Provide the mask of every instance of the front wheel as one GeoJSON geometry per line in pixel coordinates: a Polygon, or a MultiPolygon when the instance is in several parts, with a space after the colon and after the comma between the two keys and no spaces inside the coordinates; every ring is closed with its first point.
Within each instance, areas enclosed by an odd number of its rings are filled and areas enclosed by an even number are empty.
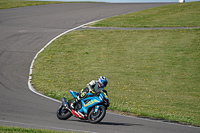
{"type": "Polygon", "coordinates": [[[88,116],[88,120],[92,123],[99,123],[104,117],[106,113],[106,109],[102,106],[100,106],[97,112],[95,112],[95,108],[92,109],[88,116]]]}
{"type": "Polygon", "coordinates": [[[58,119],[63,120],[65,120],[71,117],[72,115],[72,113],[62,105],[61,105],[58,110],[57,113],[57,115],[58,119]]]}

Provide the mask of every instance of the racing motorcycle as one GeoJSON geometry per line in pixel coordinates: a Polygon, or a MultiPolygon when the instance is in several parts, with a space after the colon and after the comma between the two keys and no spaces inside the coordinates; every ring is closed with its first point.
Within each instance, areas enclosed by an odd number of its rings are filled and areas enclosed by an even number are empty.
{"type": "MultiPolygon", "coordinates": [[[[107,106],[108,108],[110,103],[108,98],[107,91],[105,90],[103,90],[101,91],[95,95],[91,94],[93,93],[88,93],[85,98],[80,99],[77,103],[75,103],[73,110],[70,106],[70,104],[75,100],[68,100],[68,102],[64,96],[62,99],[62,103],[57,112],[57,115],[58,119],[62,120],[66,120],[72,116],[72,115],[80,119],[85,120],[89,120],[90,123],[99,123],[104,117],[106,113],[107,108],[107,106]]],[[[70,91],[70,92],[74,98],[78,98],[76,97],[80,94],[76,92],[71,90],[70,91]]]]}

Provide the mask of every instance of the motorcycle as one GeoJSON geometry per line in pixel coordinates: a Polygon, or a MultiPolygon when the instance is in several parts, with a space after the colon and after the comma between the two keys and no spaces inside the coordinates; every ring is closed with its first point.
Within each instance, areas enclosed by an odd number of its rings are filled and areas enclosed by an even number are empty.
{"type": "MultiPolygon", "coordinates": [[[[62,103],[57,112],[57,115],[58,119],[62,120],[66,120],[72,116],[72,115],[80,119],[85,120],[89,120],[90,123],[99,123],[105,116],[107,108],[110,104],[106,90],[103,90],[101,91],[95,95],[91,94],[93,93],[88,93],[85,98],[80,99],[77,103],[75,103],[73,110],[70,106],[70,104],[75,100],[68,100],[68,102],[64,96],[62,99],[62,103]]],[[[78,98],[76,97],[80,94],[76,92],[71,90],[70,91],[70,92],[74,98],[78,98]]]]}

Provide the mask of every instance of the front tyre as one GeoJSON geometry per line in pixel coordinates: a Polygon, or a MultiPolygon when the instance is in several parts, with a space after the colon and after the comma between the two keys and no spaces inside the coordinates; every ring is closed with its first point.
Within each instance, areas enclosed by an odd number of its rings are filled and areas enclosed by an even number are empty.
{"type": "Polygon", "coordinates": [[[58,119],[62,120],[66,120],[72,116],[72,113],[62,105],[61,105],[58,110],[57,113],[57,115],[58,119]]]}
{"type": "Polygon", "coordinates": [[[92,109],[88,116],[88,118],[89,122],[94,123],[99,123],[104,117],[106,113],[106,109],[102,106],[100,106],[97,112],[95,112],[95,108],[92,109]]]}

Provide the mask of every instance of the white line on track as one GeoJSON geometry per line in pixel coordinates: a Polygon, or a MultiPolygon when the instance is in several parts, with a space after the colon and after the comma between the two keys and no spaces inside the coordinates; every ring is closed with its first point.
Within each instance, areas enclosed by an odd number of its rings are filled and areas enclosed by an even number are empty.
{"type": "MultiPolygon", "coordinates": [[[[79,26],[72,29],[66,31],[62,33],[54,38],[49,42],[37,53],[32,61],[30,68],[29,74],[28,85],[29,89],[33,92],[38,95],[54,101],[57,102],[61,103],[62,102],[58,100],[47,96],[40,93],[36,91],[33,87],[31,83],[33,70],[33,66],[36,59],[41,52],[49,45],[55,40],[63,35],[67,33],[78,29],[86,25],[99,21],[100,20],[95,20],[97,21],[93,21],[79,26]]],[[[63,130],[66,130],[66,129],[61,128],[51,127],[44,126],[40,126],[40,127],[47,128],[63,130]]],[[[67,129],[69,132],[70,131],[86,132],[87,132],[89,131],[77,130],[71,129],[67,129]]],[[[7,122],[11,123],[15,123],[17,122],[11,122],[8,121],[7,122]]],[[[23,123],[17,123],[19,124],[25,124],[23,123]]],[[[0,121],[2,121],[3,122],[1,119],[0,121]]],[[[5,120],[4,123],[5,122],[6,122],[5,120]]],[[[28,125],[27,123],[26,125],[28,125]]],[[[31,125],[30,123],[29,125],[31,125]]]]}
{"type": "Polygon", "coordinates": [[[41,52],[49,45],[55,40],[63,35],[67,33],[78,29],[82,27],[95,22],[99,21],[101,20],[95,20],[97,21],[93,21],[79,26],[72,29],[66,31],[62,33],[54,38],[49,42],[37,53],[32,61],[30,68],[29,74],[28,85],[29,89],[36,94],[43,97],[47,98],[56,102],[62,103],[61,102],[61,101],[54,99],[50,97],[44,95],[36,91],[33,87],[31,83],[32,78],[31,74],[32,75],[33,70],[33,66],[36,59],[41,52]]]}

